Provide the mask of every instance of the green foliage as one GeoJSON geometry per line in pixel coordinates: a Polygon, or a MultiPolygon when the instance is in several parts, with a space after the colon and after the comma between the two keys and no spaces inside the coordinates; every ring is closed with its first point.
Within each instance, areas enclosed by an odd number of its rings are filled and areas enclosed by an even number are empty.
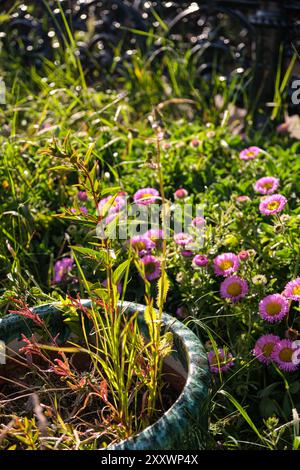
{"type": "MultiPolygon", "coordinates": [[[[275,331],[283,337],[290,327],[299,332],[299,307],[293,303],[288,324],[268,325],[258,316],[258,303],[267,294],[282,291],[287,282],[299,275],[300,166],[299,143],[285,134],[255,130],[248,115],[243,123],[236,106],[237,89],[248,86],[235,74],[230,85],[215,74],[209,83],[197,74],[197,66],[189,54],[177,51],[165,33],[165,24],[158,34],[147,33],[147,41],[161,40],[162,57],[157,65],[153,56],[145,59],[138,50],[124,76],[112,75],[93,87],[87,87],[84,72],[75,54],[71,31],[67,28],[66,51],[58,51],[55,62],[44,61],[42,72],[33,66],[21,69],[17,58],[1,56],[1,71],[7,84],[7,105],[0,107],[0,287],[4,290],[0,299],[1,316],[12,308],[12,299],[24,298],[29,305],[54,300],[63,302],[68,324],[77,335],[86,328],[76,308],[65,305],[66,294],[102,300],[102,310],[96,303],[91,313],[94,331],[99,335],[97,351],[84,344],[102,383],[103,398],[108,393],[121,425],[110,427],[108,441],[125,437],[139,430],[153,419],[155,405],[161,396],[158,384],[161,371],[161,361],[172,348],[172,338],[167,334],[161,337],[160,322],[162,308],[175,314],[177,307],[184,307],[188,323],[212,351],[223,345],[234,355],[235,365],[230,371],[214,376],[211,415],[211,448],[250,448],[297,449],[299,445],[299,373],[282,373],[278,368],[264,366],[253,358],[252,351],[258,336],[275,331]],[[195,268],[171,240],[158,254],[162,262],[162,274],[157,284],[148,282],[138,257],[122,242],[113,242],[108,246],[95,235],[98,218],[95,202],[109,195],[115,198],[119,191],[126,191],[130,199],[140,187],[156,187],[171,206],[175,189],[182,187],[188,191],[186,202],[203,204],[206,223],[204,242],[200,251],[210,259],[208,268],[195,268]],[[213,272],[212,260],[218,253],[249,250],[250,255],[238,271],[250,284],[249,294],[241,303],[231,304],[219,296],[220,281],[213,272]],[[277,217],[264,217],[258,210],[260,198],[252,187],[256,180],[266,174],[280,178],[279,191],[288,198],[288,207],[277,217]],[[118,299],[145,302],[150,341],[146,349],[134,317],[127,321],[123,314],[111,316],[118,299]],[[53,283],[55,262],[70,256],[76,261],[74,267],[61,282],[53,283]],[[265,151],[256,159],[245,163],[238,158],[239,151],[249,145],[257,145],[265,151]],[[146,393],[141,420],[135,400],[141,389],[146,393]],[[140,355],[149,365],[149,375],[143,376],[140,355]],[[78,190],[86,190],[87,200],[82,202],[77,197],[78,190]],[[155,117],[156,129],[148,125],[150,115],[155,117]],[[159,132],[163,134],[159,156],[157,152],[159,132]],[[118,295],[118,282],[123,282],[123,293],[118,295]],[[240,203],[237,196],[245,195],[250,199],[240,203]],[[132,378],[134,374],[139,385],[135,388],[132,378]]],[[[54,416],[47,431],[49,448],[59,440],[61,448],[96,448],[100,434],[94,433],[78,442],[76,432],[62,419],[58,405],[53,398],[54,416]],[[59,431],[54,437],[53,426],[59,431]]],[[[34,418],[12,416],[10,439],[5,434],[2,444],[5,448],[40,448],[40,427],[34,418]]],[[[282,96],[288,75],[278,78],[273,117],[282,115],[285,106],[282,96]]],[[[105,213],[109,210],[109,203],[102,208],[105,213]]]]}

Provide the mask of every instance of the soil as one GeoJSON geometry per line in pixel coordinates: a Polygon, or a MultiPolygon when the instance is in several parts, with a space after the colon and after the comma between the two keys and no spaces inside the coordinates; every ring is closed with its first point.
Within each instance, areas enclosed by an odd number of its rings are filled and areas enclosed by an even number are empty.
{"type": "MultiPolygon", "coordinates": [[[[81,390],[71,390],[64,380],[54,374],[46,373],[41,375],[37,373],[37,369],[26,365],[25,358],[23,366],[10,359],[5,366],[0,366],[0,449],[7,449],[13,444],[18,449],[26,448],[23,443],[18,441],[12,431],[6,432],[12,424],[15,432],[14,417],[31,419],[35,417],[38,428],[45,418],[46,425],[51,431],[51,436],[58,440],[62,434],[61,430],[54,431],[57,427],[57,410],[65,425],[70,425],[79,434],[79,440],[96,441],[98,447],[117,441],[114,429],[122,424],[113,422],[111,411],[106,400],[91,394],[86,402],[86,398],[91,390],[87,391],[84,386],[81,390]]],[[[185,380],[173,371],[170,367],[164,366],[163,375],[163,384],[161,390],[161,399],[157,406],[158,411],[146,425],[150,425],[158,419],[169,409],[179,396],[185,384],[185,380]]],[[[70,359],[75,368],[82,373],[82,377],[91,378],[90,372],[87,367],[88,356],[81,354],[76,354],[70,359]]],[[[137,407],[138,414],[142,415],[144,392],[139,395],[139,403],[137,407]]],[[[45,371],[45,364],[35,360],[35,365],[45,371]]],[[[139,432],[141,428],[134,431],[139,432]]]]}

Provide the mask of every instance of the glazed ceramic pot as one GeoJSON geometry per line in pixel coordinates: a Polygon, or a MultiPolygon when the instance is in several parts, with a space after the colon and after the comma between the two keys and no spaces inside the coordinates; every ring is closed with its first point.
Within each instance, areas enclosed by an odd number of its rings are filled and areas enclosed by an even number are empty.
{"type": "MultiPolygon", "coordinates": [[[[108,450],[168,450],[205,449],[208,432],[208,416],[210,376],[206,353],[202,344],[193,332],[179,321],[167,314],[163,314],[163,329],[173,333],[173,353],[165,360],[167,369],[172,371],[171,376],[177,376],[176,381],[182,386],[178,398],[168,410],[152,425],[133,437],[114,445],[109,446],[108,450]]],[[[21,332],[29,336],[34,328],[31,321],[17,315],[10,314],[0,319],[0,340],[4,341],[9,348],[17,350],[20,345],[21,332]]],[[[34,308],[33,311],[45,319],[53,334],[60,333],[59,337],[64,341],[67,340],[70,332],[59,308],[59,304],[46,304],[34,308]]],[[[130,314],[138,311],[139,326],[143,334],[147,335],[147,329],[144,319],[144,306],[139,304],[123,302],[122,307],[130,314]]],[[[90,300],[82,300],[83,306],[89,306],[90,300]]]]}

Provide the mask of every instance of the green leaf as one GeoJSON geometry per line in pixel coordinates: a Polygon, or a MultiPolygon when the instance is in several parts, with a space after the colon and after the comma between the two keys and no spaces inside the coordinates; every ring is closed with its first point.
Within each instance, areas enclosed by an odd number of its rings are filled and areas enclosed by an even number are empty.
{"type": "Polygon", "coordinates": [[[152,301],[150,304],[146,306],[144,314],[144,318],[147,325],[149,329],[150,336],[150,338],[153,331],[153,326],[155,322],[157,319],[157,311],[153,308],[152,301]]]}
{"type": "Polygon", "coordinates": [[[90,248],[85,247],[71,246],[71,249],[80,253],[87,256],[89,258],[94,259],[99,261],[103,261],[104,260],[106,255],[103,252],[94,250],[90,248]]]}
{"type": "Polygon", "coordinates": [[[103,189],[102,188],[101,195],[102,197],[108,194],[114,195],[117,196],[117,194],[116,193],[121,190],[120,186],[115,186],[117,187],[110,187],[103,189]]]}
{"type": "Polygon", "coordinates": [[[220,390],[219,393],[229,399],[231,402],[236,408],[240,413],[244,419],[248,424],[263,444],[264,444],[271,449],[272,447],[268,441],[264,438],[255,425],[251,419],[247,412],[239,402],[228,392],[224,390],[220,390]]]}
{"type": "Polygon", "coordinates": [[[88,148],[86,154],[84,158],[84,161],[85,165],[89,165],[88,164],[91,158],[95,145],[95,143],[91,143],[88,148]]]}
{"type": "Polygon", "coordinates": [[[158,281],[158,289],[157,302],[158,308],[163,308],[164,303],[165,303],[168,292],[170,285],[170,283],[167,275],[165,271],[163,271],[162,275],[158,281]]]}
{"type": "Polygon", "coordinates": [[[300,445],[300,438],[299,436],[295,436],[294,439],[293,446],[293,450],[298,450],[300,445]]]}
{"type": "Polygon", "coordinates": [[[264,419],[269,418],[278,414],[279,408],[278,404],[274,400],[267,397],[266,397],[261,400],[261,401],[259,405],[261,415],[264,419]]]}
{"type": "Polygon", "coordinates": [[[300,382],[294,382],[290,384],[290,393],[295,394],[299,392],[300,390],[300,382]]]}
{"type": "Polygon", "coordinates": [[[258,392],[258,397],[263,398],[270,396],[280,384],[279,382],[276,382],[269,385],[258,392]]]}
{"type": "Polygon", "coordinates": [[[52,167],[47,171],[76,171],[76,168],[63,165],[60,165],[52,167]]]}
{"type": "Polygon", "coordinates": [[[115,270],[113,274],[113,282],[116,284],[121,280],[124,275],[126,270],[129,267],[131,260],[130,258],[119,265],[115,270]]]}

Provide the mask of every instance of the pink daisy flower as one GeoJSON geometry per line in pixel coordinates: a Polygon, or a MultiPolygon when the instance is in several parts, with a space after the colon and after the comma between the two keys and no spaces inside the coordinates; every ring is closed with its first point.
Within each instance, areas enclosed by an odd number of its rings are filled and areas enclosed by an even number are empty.
{"type": "Polygon", "coordinates": [[[261,317],[265,320],[271,323],[276,322],[281,320],[288,314],[289,310],[289,303],[286,298],[279,294],[271,294],[262,299],[259,304],[259,312],[261,317]]]}
{"type": "Polygon", "coordinates": [[[204,226],[206,222],[204,217],[200,216],[198,216],[194,218],[191,223],[192,225],[192,226],[196,227],[200,227],[204,226]]]}
{"type": "Polygon", "coordinates": [[[147,254],[150,251],[155,248],[155,243],[149,238],[144,236],[136,235],[138,236],[133,236],[129,241],[129,243],[136,252],[138,252],[139,256],[143,256],[147,254]]]}
{"type": "Polygon", "coordinates": [[[206,266],[207,265],[209,261],[206,255],[201,254],[197,254],[193,259],[192,261],[193,265],[200,267],[206,266]]]}
{"type": "Polygon", "coordinates": [[[188,258],[194,256],[194,255],[193,251],[189,250],[182,250],[181,253],[181,255],[188,258]]]}
{"type": "Polygon", "coordinates": [[[85,215],[89,214],[88,213],[88,209],[84,206],[80,207],[80,212],[85,215]]]}
{"type": "Polygon", "coordinates": [[[200,144],[200,140],[196,138],[191,141],[191,146],[195,148],[199,146],[200,144]]]}
{"type": "Polygon", "coordinates": [[[86,191],[78,191],[77,196],[77,198],[81,201],[86,201],[88,198],[86,191]]]}
{"type": "Polygon", "coordinates": [[[193,242],[193,237],[190,235],[186,233],[182,232],[179,233],[174,235],[174,240],[176,244],[181,246],[185,246],[193,242]]]}
{"type": "Polygon", "coordinates": [[[176,314],[179,318],[183,319],[187,317],[188,313],[188,311],[186,307],[184,306],[179,306],[176,310],[176,314]]]}
{"type": "Polygon", "coordinates": [[[55,284],[59,283],[65,280],[66,280],[74,265],[74,260],[69,257],[65,257],[55,262],[54,267],[54,277],[52,281],[54,285],[55,284]]]}
{"type": "Polygon", "coordinates": [[[72,208],[71,211],[73,214],[77,214],[81,213],[85,215],[89,214],[88,213],[88,211],[86,207],[83,206],[78,209],[80,210],[75,209],[77,208],[72,208]]]}
{"type": "Polygon", "coordinates": [[[220,348],[216,351],[212,351],[208,352],[208,360],[211,372],[218,374],[218,373],[227,371],[229,369],[234,365],[233,357],[231,353],[227,351],[223,348],[220,348]]]}
{"type": "Polygon", "coordinates": [[[171,148],[171,144],[168,142],[164,142],[162,145],[163,150],[167,150],[171,148]]]}
{"type": "Polygon", "coordinates": [[[156,189],[152,188],[142,188],[135,193],[133,197],[135,203],[139,205],[148,205],[156,202],[159,196],[159,192],[156,189]]]}
{"type": "Polygon", "coordinates": [[[283,195],[279,194],[273,194],[262,199],[261,204],[260,202],[259,208],[260,212],[265,215],[271,215],[282,211],[284,208],[287,202],[287,200],[283,195]]]}
{"type": "Polygon", "coordinates": [[[222,298],[226,298],[230,299],[234,303],[241,299],[245,297],[248,292],[248,285],[246,281],[238,276],[232,276],[227,278],[221,283],[220,290],[220,294],[222,298]]]}
{"type": "Polygon", "coordinates": [[[271,357],[274,362],[276,362],[281,370],[291,372],[297,370],[299,361],[295,357],[295,353],[300,352],[299,346],[295,344],[295,342],[288,339],[284,339],[277,342],[272,352],[271,357]]]}
{"type": "Polygon", "coordinates": [[[269,365],[272,361],[272,357],[271,357],[273,350],[275,346],[280,340],[281,339],[277,336],[272,334],[268,334],[262,336],[257,340],[253,350],[253,353],[258,360],[263,363],[269,365]]]}
{"type": "Polygon", "coordinates": [[[144,266],[146,279],[150,281],[157,279],[160,275],[161,271],[161,264],[158,258],[155,257],[151,255],[145,255],[141,260],[141,262],[144,266]]]}
{"type": "Polygon", "coordinates": [[[230,253],[225,253],[217,256],[213,261],[214,265],[214,270],[216,275],[221,276],[221,275],[226,276],[230,275],[237,271],[239,267],[239,260],[238,256],[233,253],[228,252],[230,253]]]}
{"type": "Polygon", "coordinates": [[[103,222],[103,227],[105,227],[109,224],[119,216],[117,212],[110,213],[104,220],[103,218],[102,224],[103,222]]]}
{"type": "Polygon", "coordinates": [[[174,193],[174,198],[175,200],[179,199],[183,199],[187,197],[188,195],[188,194],[187,190],[183,188],[181,188],[177,189],[174,193]]]}
{"type": "Polygon", "coordinates": [[[254,186],[255,189],[258,193],[263,194],[271,194],[275,192],[278,189],[279,185],[279,179],[274,177],[263,177],[256,181],[256,182],[254,186]]]}
{"type": "Polygon", "coordinates": [[[236,201],[240,203],[249,202],[251,200],[248,196],[244,195],[240,195],[236,197],[236,201]]]}
{"type": "Polygon", "coordinates": [[[299,277],[294,280],[290,281],[286,286],[284,290],[283,295],[288,299],[299,301],[300,301],[300,277],[299,277]]]}
{"type": "Polygon", "coordinates": [[[118,195],[116,196],[108,196],[100,200],[98,204],[98,211],[100,216],[107,214],[107,213],[112,214],[119,212],[126,204],[126,198],[122,195],[118,195]]]}
{"type": "Polygon", "coordinates": [[[239,155],[240,159],[243,160],[248,161],[246,160],[251,160],[258,156],[262,151],[259,147],[253,146],[252,146],[242,150],[239,155]]]}
{"type": "Polygon", "coordinates": [[[162,247],[162,241],[164,238],[164,234],[163,230],[159,229],[150,229],[146,232],[145,232],[144,236],[148,238],[153,242],[154,242],[157,249],[161,249],[162,247]]]}
{"type": "Polygon", "coordinates": [[[239,259],[242,261],[244,261],[248,259],[250,255],[248,251],[249,250],[241,250],[238,254],[239,259]]]}
{"type": "Polygon", "coordinates": [[[284,134],[288,132],[290,126],[288,122],[284,122],[280,124],[276,127],[276,132],[280,134],[284,134]]]}

